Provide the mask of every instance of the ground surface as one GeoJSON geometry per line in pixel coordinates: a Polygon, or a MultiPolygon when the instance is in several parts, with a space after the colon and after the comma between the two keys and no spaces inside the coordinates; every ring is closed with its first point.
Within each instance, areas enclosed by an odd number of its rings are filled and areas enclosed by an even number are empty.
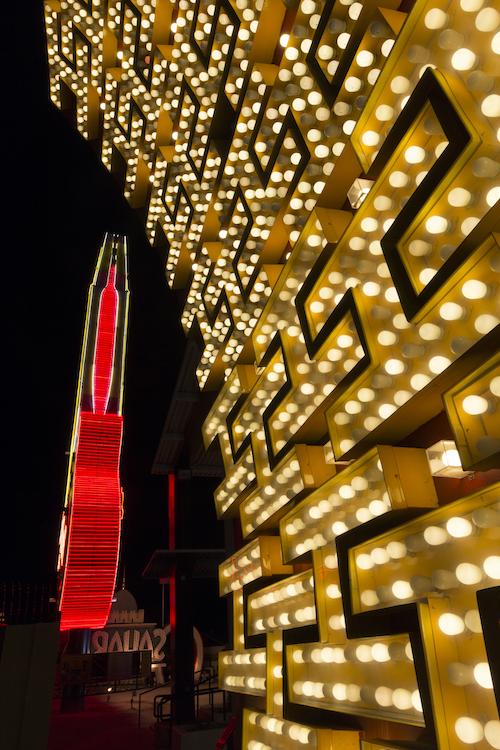
{"type": "Polygon", "coordinates": [[[131,693],[118,693],[110,696],[109,703],[107,696],[87,696],[84,712],[60,713],[59,701],[54,702],[49,737],[48,750],[152,750],[155,746],[151,706],[146,703],[141,712],[141,728],[138,727],[138,715],[137,708],[131,709],[131,693]]]}
{"type": "MultiPolygon", "coordinates": [[[[60,713],[60,699],[54,701],[52,710],[48,745],[47,750],[154,750],[159,747],[164,748],[168,747],[168,725],[157,726],[153,714],[153,702],[155,694],[169,692],[166,686],[143,693],[141,699],[140,726],[139,725],[139,702],[138,695],[134,696],[132,692],[122,692],[103,695],[87,696],[85,700],[85,710],[80,712],[60,713]]],[[[200,697],[198,716],[200,720],[209,722],[212,718],[207,695],[200,697]]],[[[221,713],[220,698],[219,693],[215,719],[222,723],[222,727],[228,722],[228,716],[221,713]]]]}

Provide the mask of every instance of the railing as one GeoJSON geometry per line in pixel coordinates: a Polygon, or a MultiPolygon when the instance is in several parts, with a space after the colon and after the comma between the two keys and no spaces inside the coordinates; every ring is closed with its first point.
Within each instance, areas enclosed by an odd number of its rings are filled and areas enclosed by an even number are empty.
{"type": "MultiPolygon", "coordinates": [[[[150,688],[139,693],[138,710],[138,727],[141,728],[141,719],[142,699],[143,695],[150,693],[156,690],[158,690],[158,686],[153,686],[155,687],[150,688]]],[[[132,695],[131,700],[131,709],[135,708],[133,704],[135,695],[132,695]]]]}
{"type": "Polygon", "coordinates": [[[54,592],[55,587],[48,583],[0,582],[0,625],[32,624],[39,622],[53,622],[56,618],[57,613],[54,592]]]}
{"type": "MultiPolygon", "coordinates": [[[[148,685],[148,677],[137,676],[132,678],[107,680],[99,678],[93,679],[86,679],[84,685],[85,695],[110,695],[114,693],[128,692],[132,690],[136,691],[148,685]]],[[[53,697],[56,698],[62,697],[64,688],[68,683],[60,679],[54,686],[53,697]]]]}
{"type": "MultiPolygon", "coordinates": [[[[214,720],[216,707],[215,696],[220,693],[222,697],[222,713],[225,721],[227,715],[226,692],[218,687],[218,681],[217,672],[212,669],[203,669],[195,673],[195,681],[198,676],[192,695],[195,705],[195,718],[198,722],[200,714],[200,698],[203,696],[208,696],[208,705],[212,722],[214,720]]],[[[153,715],[157,722],[163,722],[172,721],[172,699],[175,699],[175,694],[163,692],[154,696],[153,703],[153,715]],[[168,713],[166,709],[168,705],[168,713]]],[[[159,689],[157,686],[148,690],[143,691],[139,694],[138,711],[138,727],[141,727],[142,696],[159,689]]],[[[131,698],[131,708],[133,708],[134,697],[131,698]]]]}
{"type": "Polygon", "coordinates": [[[236,716],[232,716],[228,724],[224,729],[222,733],[220,738],[216,742],[215,750],[223,750],[227,745],[235,729],[237,724],[237,720],[236,716]]]}

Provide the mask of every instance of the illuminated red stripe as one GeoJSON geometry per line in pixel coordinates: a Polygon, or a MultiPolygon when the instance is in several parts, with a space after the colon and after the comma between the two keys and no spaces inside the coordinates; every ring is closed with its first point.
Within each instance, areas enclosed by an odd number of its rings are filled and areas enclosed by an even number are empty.
{"type": "Polygon", "coordinates": [[[106,286],[101,294],[97,328],[97,336],[94,360],[93,389],[94,401],[94,412],[103,414],[106,410],[111,383],[116,332],[116,322],[118,297],[115,285],[116,265],[111,265],[106,286]]]}
{"type": "Polygon", "coordinates": [[[120,536],[121,498],[119,467],[123,421],[120,415],[81,412],[80,425],[74,472],[73,495],[69,523],[68,548],[60,605],[62,630],[73,628],[101,628],[107,622],[115,585],[120,536]]]}

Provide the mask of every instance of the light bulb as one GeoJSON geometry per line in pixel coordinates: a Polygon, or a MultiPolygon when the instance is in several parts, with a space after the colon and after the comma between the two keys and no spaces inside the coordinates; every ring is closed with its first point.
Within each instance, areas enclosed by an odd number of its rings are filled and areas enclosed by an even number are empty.
{"type": "Polygon", "coordinates": [[[393,691],[389,688],[384,686],[379,686],[375,691],[375,699],[378,704],[383,707],[387,707],[392,705],[392,695],[393,691]]]}
{"type": "Polygon", "coordinates": [[[433,8],[428,11],[425,17],[424,21],[427,28],[433,30],[442,28],[446,24],[448,17],[445,12],[438,8],[433,8]]]}
{"type": "Polygon", "coordinates": [[[411,692],[405,689],[401,688],[397,688],[393,693],[392,700],[394,706],[400,710],[408,710],[412,705],[412,696],[411,692]]]}
{"type": "Polygon", "coordinates": [[[464,398],[462,402],[462,406],[465,412],[470,415],[477,415],[482,414],[486,412],[488,408],[488,401],[484,398],[480,396],[475,395],[471,395],[464,398]]]}
{"type": "Polygon", "coordinates": [[[500,556],[496,555],[493,555],[486,558],[483,563],[483,568],[486,574],[491,578],[495,580],[500,580],[500,556]]]}
{"type": "Polygon", "coordinates": [[[357,64],[361,67],[369,67],[373,63],[374,57],[373,53],[368,50],[362,50],[357,54],[356,59],[357,64]]]}
{"type": "Polygon", "coordinates": [[[488,290],[487,286],[484,282],[477,280],[472,279],[465,282],[462,286],[462,294],[468,299],[481,299],[485,297],[488,290]]]}
{"type": "Polygon", "coordinates": [[[357,566],[362,570],[368,570],[374,567],[374,563],[370,555],[366,554],[361,554],[357,556],[356,561],[357,566]]]}
{"type": "Polygon", "coordinates": [[[465,585],[471,585],[479,583],[482,580],[483,574],[480,568],[476,565],[469,563],[461,563],[456,567],[455,573],[458,580],[465,585]]]}
{"type": "Polygon", "coordinates": [[[475,64],[477,59],[475,54],[469,49],[465,48],[460,48],[454,52],[452,56],[451,61],[453,68],[458,71],[463,71],[470,70],[475,64]]]}
{"type": "Polygon", "coordinates": [[[378,662],[385,662],[390,660],[390,655],[389,650],[387,645],[383,643],[375,643],[372,648],[372,655],[374,660],[378,662]]]}
{"type": "Polygon", "coordinates": [[[451,363],[449,358],[439,355],[432,357],[429,361],[429,368],[431,372],[435,374],[439,374],[445,370],[451,363]]]}
{"type": "Polygon", "coordinates": [[[451,302],[447,302],[442,305],[439,310],[440,315],[442,319],[450,321],[460,319],[463,315],[464,311],[462,307],[456,303],[451,302]]]}
{"type": "Polygon", "coordinates": [[[457,635],[463,632],[465,628],[463,620],[457,615],[453,613],[444,613],[439,617],[438,622],[440,630],[446,635],[451,635],[449,636],[457,635]]]}
{"type": "Polygon", "coordinates": [[[366,644],[362,644],[356,648],[356,658],[363,663],[367,663],[372,661],[372,654],[371,647],[366,644]]]}
{"type": "Polygon", "coordinates": [[[426,153],[424,148],[417,146],[411,146],[406,149],[404,156],[406,161],[410,164],[416,164],[420,163],[425,159],[426,153]]]}
{"type": "Polygon", "coordinates": [[[466,627],[473,633],[482,633],[482,628],[480,616],[478,610],[474,609],[466,612],[464,619],[466,627]]]}
{"type": "Polygon", "coordinates": [[[391,559],[401,559],[405,557],[407,553],[407,549],[405,544],[401,542],[393,541],[389,542],[386,549],[391,559]]]}
{"type": "Polygon", "coordinates": [[[488,743],[496,750],[500,750],[500,720],[490,720],[485,724],[484,729],[484,735],[488,743]]]}
{"type": "Polygon", "coordinates": [[[449,224],[448,220],[444,217],[437,215],[435,215],[428,218],[425,223],[426,230],[431,234],[440,234],[445,232],[448,228],[449,224]]]}
{"type": "Polygon", "coordinates": [[[465,518],[455,516],[448,520],[446,524],[446,528],[449,534],[455,538],[463,538],[469,536],[472,532],[473,528],[471,523],[465,518]]]}
{"type": "Polygon", "coordinates": [[[405,369],[405,365],[401,360],[395,359],[388,359],[385,364],[385,369],[388,374],[392,375],[396,375],[402,373],[405,369]]]}
{"type": "Polygon", "coordinates": [[[489,385],[489,388],[492,394],[500,398],[500,376],[495,376],[491,381],[489,385]]]}
{"type": "Polygon", "coordinates": [[[409,581],[400,580],[395,582],[392,586],[392,591],[394,595],[398,599],[406,599],[412,597],[414,593],[409,581]]]}
{"type": "Polygon", "coordinates": [[[452,662],[447,666],[448,677],[451,683],[456,686],[461,687],[468,685],[472,682],[473,676],[472,668],[468,665],[460,662],[452,662]]]}
{"type": "Polygon", "coordinates": [[[470,717],[461,717],[455,721],[455,731],[458,738],[466,744],[474,744],[481,741],[483,737],[483,728],[479,721],[470,717]]]}
{"type": "Polygon", "coordinates": [[[426,528],[423,534],[425,541],[431,546],[437,546],[442,544],[446,542],[448,538],[448,534],[446,530],[441,527],[432,526],[426,528]]]}
{"type": "Polygon", "coordinates": [[[363,144],[369,147],[374,147],[379,143],[380,137],[378,133],[371,130],[369,130],[364,132],[362,136],[362,140],[363,144]]]}
{"type": "Polygon", "coordinates": [[[491,118],[498,117],[500,116],[500,95],[495,94],[491,94],[483,99],[481,106],[481,110],[484,115],[491,118]]]}
{"type": "Polygon", "coordinates": [[[474,675],[474,678],[478,685],[486,689],[492,689],[493,685],[491,673],[488,663],[484,662],[480,662],[475,666],[473,671],[474,675]]]}
{"type": "Polygon", "coordinates": [[[448,201],[451,206],[458,207],[462,207],[467,206],[470,202],[472,197],[470,192],[462,188],[456,188],[452,189],[448,195],[448,201]]]}

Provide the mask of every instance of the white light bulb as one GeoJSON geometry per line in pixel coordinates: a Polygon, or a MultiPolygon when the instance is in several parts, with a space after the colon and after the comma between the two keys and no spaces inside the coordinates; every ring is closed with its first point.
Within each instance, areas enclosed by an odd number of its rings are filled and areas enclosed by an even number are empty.
{"type": "Polygon", "coordinates": [[[473,529],[472,524],[465,518],[455,516],[448,520],[446,524],[446,528],[449,534],[455,538],[463,538],[468,536],[472,533],[473,529]]]}
{"type": "Polygon", "coordinates": [[[451,635],[449,636],[457,635],[463,632],[465,628],[463,620],[457,615],[453,613],[444,613],[439,617],[438,622],[440,630],[446,635],[451,635]]]}
{"type": "Polygon", "coordinates": [[[460,48],[453,53],[451,60],[452,65],[455,70],[460,71],[470,70],[475,64],[477,59],[475,54],[469,49],[465,48],[460,48]]]}
{"type": "Polygon", "coordinates": [[[407,549],[405,544],[401,542],[393,541],[388,544],[386,549],[391,559],[401,559],[405,557],[407,552],[407,549]]]}
{"type": "Polygon", "coordinates": [[[495,376],[491,381],[489,385],[489,388],[492,394],[500,398],[500,376],[495,376]]]}
{"type": "Polygon", "coordinates": [[[484,729],[484,735],[488,743],[496,750],[500,750],[500,720],[490,720],[485,724],[484,729]]]}
{"type": "Polygon", "coordinates": [[[392,591],[394,595],[398,599],[404,599],[411,598],[414,594],[413,590],[409,582],[404,580],[400,580],[395,582],[392,586],[392,591]]]}
{"type": "Polygon", "coordinates": [[[471,585],[479,583],[483,576],[481,569],[476,565],[469,563],[461,563],[456,567],[455,574],[458,580],[465,585],[471,585]]]}
{"type": "Polygon", "coordinates": [[[443,304],[440,308],[439,312],[441,317],[445,320],[456,320],[460,319],[464,315],[464,311],[462,307],[456,303],[448,302],[443,304]]]}
{"type": "Polygon", "coordinates": [[[389,688],[384,686],[379,686],[375,691],[375,699],[380,706],[385,707],[392,705],[392,695],[393,691],[389,688]]]}
{"type": "Polygon", "coordinates": [[[484,398],[480,396],[474,395],[469,395],[463,399],[462,406],[465,412],[470,415],[477,415],[482,414],[486,412],[488,408],[488,401],[484,398]]]}
{"type": "Polygon", "coordinates": [[[462,286],[462,294],[468,299],[481,299],[485,297],[488,291],[488,287],[484,282],[477,280],[472,279],[465,282],[462,286]]]}
{"type": "Polygon", "coordinates": [[[430,217],[426,220],[425,224],[427,231],[431,234],[440,234],[445,232],[448,228],[449,224],[448,220],[444,217],[437,215],[435,215],[430,217]]]}
{"type": "Polygon", "coordinates": [[[426,528],[423,534],[425,541],[431,546],[437,546],[442,544],[446,542],[448,538],[448,534],[446,530],[441,527],[432,526],[426,528]]]}
{"type": "Polygon", "coordinates": [[[478,610],[473,609],[467,611],[464,618],[465,624],[470,631],[474,633],[482,633],[482,628],[480,616],[478,610]]]}
{"type": "Polygon", "coordinates": [[[389,650],[387,645],[383,643],[375,643],[372,648],[372,655],[374,660],[378,662],[385,662],[390,660],[390,655],[389,650]]]}
{"type": "Polygon", "coordinates": [[[393,692],[392,701],[394,706],[400,710],[407,710],[412,707],[412,695],[410,691],[402,688],[398,688],[393,692]]]}
{"type": "Polygon", "coordinates": [[[425,159],[426,153],[424,148],[417,146],[411,146],[406,149],[404,156],[406,161],[410,164],[416,164],[420,163],[425,159]]]}
{"type": "Polygon", "coordinates": [[[466,744],[474,744],[481,741],[483,737],[483,728],[479,721],[470,717],[460,717],[455,723],[455,731],[458,738],[466,744]]]}
{"type": "Polygon", "coordinates": [[[481,110],[484,115],[491,118],[498,117],[500,116],[500,95],[495,94],[491,94],[483,99],[481,106],[481,110]]]}
{"type": "Polygon", "coordinates": [[[438,8],[433,8],[429,10],[425,16],[425,26],[429,29],[433,30],[442,28],[446,24],[448,17],[446,13],[438,8]]]}
{"type": "Polygon", "coordinates": [[[474,675],[474,678],[478,685],[486,689],[492,689],[493,685],[491,673],[490,668],[488,663],[484,662],[480,662],[475,666],[473,671],[474,675]]]}
{"type": "Polygon", "coordinates": [[[496,555],[493,555],[486,558],[483,563],[483,568],[486,574],[491,578],[495,580],[500,580],[500,556],[496,555]]]}
{"type": "Polygon", "coordinates": [[[362,570],[368,570],[374,567],[374,563],[370,555],[366,554],[361,554],[357,556],[356,561],[357,566],[362,570]]]}

